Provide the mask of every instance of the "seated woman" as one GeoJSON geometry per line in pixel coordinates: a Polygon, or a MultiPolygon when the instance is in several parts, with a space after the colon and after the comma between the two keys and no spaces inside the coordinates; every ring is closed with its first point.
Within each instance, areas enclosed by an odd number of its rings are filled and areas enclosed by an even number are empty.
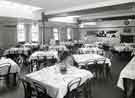
{"type": "Polygon", "coordinates": [[[61,72],[66,72],[68,68],[75,66],[77,67],[78,65],[75,61],[72,55],[70,55],[72,54],[67,51],[63,51],[57,55],[59,55],[59,62],[58,66],[59,66],[61,72]]]}

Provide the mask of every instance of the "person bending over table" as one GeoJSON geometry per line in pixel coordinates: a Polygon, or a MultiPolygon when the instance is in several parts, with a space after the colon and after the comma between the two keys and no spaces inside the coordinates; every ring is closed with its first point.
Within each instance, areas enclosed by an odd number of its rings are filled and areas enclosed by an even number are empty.
{"type": "Polygon", "coordinates": [[[74,60],[74,57],[69,53],[71,52],[66,51],[62,51],[62,52],[58,54],[59,58],[59,63],[55,65],[59,66],[61,72],[65,72],[68,70],[66,69],[72,66],[73,68],[73,66],[78,67],[78,63],[74,60]]]}

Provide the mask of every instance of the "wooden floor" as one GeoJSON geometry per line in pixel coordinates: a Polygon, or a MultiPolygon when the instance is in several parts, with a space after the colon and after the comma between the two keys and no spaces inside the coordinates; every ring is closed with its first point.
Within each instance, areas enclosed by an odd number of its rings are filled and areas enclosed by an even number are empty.
{"type": "MultiPolygon", "coordinates": [[[[119,56],[115,55],[114,55],[112,59],[112,69],[113,81],[109,80],[111,81],[97,81],[96,82],[93,86],[92,84],[92,94],[93,98],[124,98],[123,90],[122,92],[121,89],[117,88],[116,85],[119,75],[119,74],[122,69],[129,61],[128,59],[120,59],[119,56]]],[[[14,88],[3,91],[5,92],[0,92],[0,98],[24,98],[24,93],[22,83],[18,88],[14,88]]]]}

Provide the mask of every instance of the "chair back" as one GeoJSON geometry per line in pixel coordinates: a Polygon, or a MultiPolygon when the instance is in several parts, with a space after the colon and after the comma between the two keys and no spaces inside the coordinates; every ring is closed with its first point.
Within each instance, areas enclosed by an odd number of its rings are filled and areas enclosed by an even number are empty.
{"type": "Polygon", "coordinates": [[[4,64],[0,64],[0,77],[4,76],[9,74],[11,66],[11,64],[7,63],[2,63],[4,64]]]}
{"type": "Polygon", "coordinates": [[[68,91],[70,92],[74,89],[78,88],[79,87],[81,82],[81,78],[77,78],[69,82],[68,87],[68,91]]]}
{"type": "Polygon", "coordinates": [[[36,94],[34,95],[33,93],[35,90],[34,86],[32,86],[32,83],[31,83],[23,78],[24,79],[21,79],[24,89],[25,98],[32,98],[32,96],[36,96],[36,94]]]}
{"type": "Polygon", "coordinates": [[[107,61],[103,58],[97,60],[97,64],[105,64],[105,61],[107,61]]]}
{"type": "Polygon", "coordinates": [[[91,93],[92,90],[91,85],[92,85],[91,81],[92,83],[91,79],[87,79],[83,85],[84,86],[83,89],[83,94],[84,98],[92,98],[92,91],[91,93]]]}
{"type": "Polygon", "coordinates": [[[21,65],[22,64],[24,63],[24,58],[23,57],[19,55],[16,59],[17,64],[21,65]]]}
{"type": "Polygon", "coordinates": [[[38,96],[48,95],[47,94],[46,89],[40,84],[36,82],[33,82],[34,85],[38,96]]]}
{"type": "Polygon", "coordinates": [[[30,64],[31,68],[30,71],[31,69],[31,73],[32,72],[39,70],[39,66],[40,68],[39,63],[37,59],[32,59],[31,62],[31,66],[30,64]]]}
{"type": "Polygon", "coordinates": [[[87,65],[96,64],[97,62],[97,60],[92,60],[88,61],[87,65]]]}
{"type": "Polygon", "coordinates": [[[127,97],[128,98],[132,96],[133,95],[134,85],[134,80],[133,79],[123,78],[123,81],[124,91],[127,97]]]}
{"type": "Polygon", "coordinates": [[[91,71],[92,72],[94,72],[96,68],[97,62],[97,60],[92,60],[88,62],[87,65],[87,69],[91,71]]]}

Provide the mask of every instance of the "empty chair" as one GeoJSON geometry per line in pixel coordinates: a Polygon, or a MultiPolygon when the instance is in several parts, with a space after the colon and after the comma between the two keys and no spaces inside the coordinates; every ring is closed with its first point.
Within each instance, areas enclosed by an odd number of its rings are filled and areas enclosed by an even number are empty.
{"type": "Polygon", "coordinates": [[[75,79],[70,82],[69,81],[68,88],[68,94],[67,92],[66,98],[79,98],[79,93],[77,91],[78,86],[79,87],[81,82],[81,78],[77,78],[75,79]]]}
{"type": "Polygon", "coordinates": [[[112,73],[111,74],[111,69],[108,64],[104,64],[104,67],[103,71],[104,69],[103,75],[104,73],[104,79],[109,79],[113,80],[112,73]]]}
{"type": "Polygon", "coordinates": [[[91,80],[89,79],[88,78],[82,86],[83,86],[83,90],[82,88],[83,92],[84,97],[82,98],[92,98],[91,87],[91,80]]]}
{"type": "Polygon", "coordinates": [[[95,70],[95,64],[97,64],[97,61],[95,60],[90,60],[86,65],[86,67],[89,71],[94,72],[95,70]]]}
{"type": "Polygon", "coordinates": [[[33,84],[34,84],[37,95],[37,98],[51,98],[47,93],[45,88],[40,84],[36,82],[33,82],[33,84]]]}
{"type": "Polygon", "coordinates": [[[53,59],[56,57],[52,56],[47,56],[47,65],[49,66],[53,65],[56,61],[56,59],[53,59]]]}
{"type": "Polygon", "coordinates": [[[135,87],[134,82],[135,80],[126,78],[123,78],[123,81],[124,91],[126,98],[135,98],[134,94],[135,92],[134,93],[135,87]]]}
{"type": "Polygon", "coordinates": [[[95,65],[95,74],[97,79],[102,78],[103,77],[104,79],[104,71],[105,59],[98,59],[95,65]]]}
{"type": "Polygon", "coordinates": [[[31,83],[23,78],[21,79],[24,89],[24,97],[26,98],[30,98],[35,97],[33,98],[37,97],[36,90],[32,84],[33,83],[31,83]]]}
{"type": "MultiPolygon", "coordinates": [[[[107,63],[106,65],[106,59],[98,59],[97,62],[98,60],[97,65],[99,75],[101,75],[103,76],[103,79],[109,79],[109,77],[112,81],[113,77],[112,79],[111,69],[107,63]]],[[[100,76],[100,77],[101,77],[102,76],[100,76]]]]}
{"type": "Polygon", "coordinates": [[[45,57],[43,56],[37,56],[37,70],[39,70],[41,66],[45,61],[45,57]]]}
{"type": "Polygon", "coordinates": [[[30,66],[30,72],[33,72],[39,70],[39,64],[37,59],[35,58],[36,59],[32,59],[30,63],[31,63],[30,66]]]}
{"type": "Polygon", "coordinates": [[[22,67],[24,63],[24,59],[20,54],[16,59],[17,64],[21,67],[22,67]]]}
{"type": "Polygon", "coordinates": [[[1,83],[0,87],[4,87],[2,86],[8,87],[9,83],[9,76],[11,65],[8,63],[3,63],[5,64],[1,64],[0,67],[0,85],[1,83]]]}

